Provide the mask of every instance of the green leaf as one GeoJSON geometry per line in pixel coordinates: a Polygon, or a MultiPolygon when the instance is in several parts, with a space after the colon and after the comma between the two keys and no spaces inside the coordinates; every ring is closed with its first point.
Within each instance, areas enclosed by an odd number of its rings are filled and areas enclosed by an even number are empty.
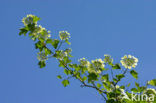
{"type": "Polygon", "coordinates": [[[116,75],[116,78],[119,80],[121,80],[124,76],[125,78],[124,74],[118,74],[120,75],[116,75]]]}
{"type": "Polygon", "coordinates": [[[85,76],[81,79],[84,81],[88,80],[87,79],[87,77],[85,76]]]}
{"type": "Polygon", "coordinates": [[[69,45],[71,45],[71,43],[67,40],[64,41],[69,45]]]}
{"type": "Polygon", "coordinates": [[[75,68],[76,71],[80,71],[82,69],[78,66],[76,67],[75,68]]]}
{"type": "Polygon", "coordinates": [[[71,74],[71,71],[66,69],[64,69],[64,73],[67,75],[71,74]]]}
{"type": "Polygon", "coordinates": [[[115,78],[113,78],[113,81],[116,83],[119,81],[115,78]]]}
{"type": "Polygon", "coordinates": [[[115,100],[113,99],[108,99],[106,103],[115,103],[115,100]]]}
{"type": "Polygon", "coordinates": [[[148,81],[148,85],[155,86],[156,86],[156,79],[155,79],[148,81]]]}
{"type": "Polygon", "coordinates": [[[60,75],[57,76],[58,79],[62,79],[62,76],[60,75]]]}
{"type": "Polygon", "coordinates": [[[69,64],[69,67],[72,68],[77,68],[78,67],[77,64],[69,64]]]}
{"type": "Polygon", "coordinates": [[[145,90],[147,88],[144,86],[140,87],[138,87],[138,92],[141,92],[145,90]]]}
{"type": "Polygon", "coordinates": [[[81,78],[82,79],[80,75],[81,75],[80,72],[74,71],[74,76],[75,74],[76,78],[81,78]]]}
{"type": "Polygon", "coordinates": [[[138,89],[140,87],[138,83],[136,82],[135,81],[135,85],[138,89]]]}
{"type": "Polygon", "coordinates": [[[109,80],[109,75],[107,74],[103,75],[102,75],[101,79],[107,81],[109,80]]]}
{"type": "Polygon", "coordinates": [[[38,64],[40,68],[42,68],[46,66],[46,65],[45,61],[40,61],[38,64]]]}
{"type": "Polygon", "coordinates": [[[130,90],[136,93],[139,91],[135,88],[133,88],[130,90]]]}
{"type": "Polygon", "coordinates": [[[35,48],[40,50],[41,52],[43,50],[44,46],[42,42],[41,41],[37,41],[39,42],[35,43],[35,48]]]}
{"type": "Polygon", "coordinates": [[[131,83],[127,84],[127,87],[131,86],[130,85],[130,84],[131,83]]]}
{"type": "Polygon", "coordinates": [[[27,28],[28,26],[28,31],[29,29],[32,33],[35,29],[35,25],[37,24],[33,23],[34,24],[28,24],[27,28]]]}
{"type": "Polygon", "coordinates": [[[97,87],[100,88],[101,86],[101,84],[99,83],[97,83],[97,87]]]}
{"type": "Polygon", "coordinates": [[[82,75],[83,74],[87,71],[87,67],[82,67],[81,70],[82,75]]]}
{"type": "Polygon", "coordinates": [[[40,20],[40,18],[36,16],[35,17],[34,15],[33,20],[34,23],[40,20]]]}
{"type": "Polygon", "coordinates": [[[60,40],[54,39],[52,43],[53,47],[56,49],[58,47],[59,41],[60,40]]]}
{"type": "Polygon", "coordinates": [[[21,28],[19,34],[20,35],[24,34],[25,36],[27,34],[28,30],[25,28],[21,28]]]}
{"type": "Polygon", "coordinates": [[[88,82],[94,81],[97,80],[97,74],[93,73],[89,73],[88,78],[88,82]]]}
{"type": "Polygon", "coordinates": [[[103,82],[103,84],[104,88],[108,90],[108,92],[111,88],[111,84],[108,80],[108,82],[103,82]]]}
{"type": "Polygon", "coordinates": [[[70,57],[64,57],[63,59],[64,63],[66,63],[67,64],[71,62],[72,61],[68,58],[70,57]]]}
{"type": "Polygon", "coordinates": [[[112,66],[112,69],[121,69],[120,64],[116,64],[112,66]]]}
{"type": "Polygon", "coordinates": [[[135,70],[131,70],[130,73],[135,79],[138,79],[138,74],[135,70]]]}
{"type": "Polygon", "coordinates": [[[53,40],[52,42],[52,39],[47,39],[46,43],[48,44],[52,44],[53,40]]]}
{"type": "Polygon", "coordinates": [[[65,88],[67,85],[69,85],[69,81],[67,80],[63,80],[62,83],[65,88]]]}
{"type": "Polygon", "coordinates": [[[65,68],[65,64],[64,66],[63,63],[60,62],[59,67],[61,67],[65,68]]]}
{"type": "Polygon", "coordinates": [[[52,52],[50,49],[46,48],[45,49],[45,55],[50,55],[52,52]]]}
{"type": "Polygon", "coordinates": [[[120,86],[121,89],[125,89],[125,86],[120,86]]]}

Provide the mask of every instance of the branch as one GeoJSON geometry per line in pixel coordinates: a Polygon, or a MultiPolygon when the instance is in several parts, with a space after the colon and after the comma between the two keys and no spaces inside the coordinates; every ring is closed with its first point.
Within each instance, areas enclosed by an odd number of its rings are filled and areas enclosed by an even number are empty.
{"type": "MultiPolygon", "coordinates": [[[[80,81],[83,85],[80,86],[83,87],[88,87],[93,88],[100,92],[102,93],[100,93],[102,97],[103,97],[105,101],[107,101],[106,97],[103,95],[105,94],[108,92],[105,92],[96,87],[97,86],[93,83],[92,82],[93,86],[91,85],[86,84],[84,81],[79,78],[77,78],[77,77],[73,72],[72,70],[72,73],[73,77],[74,77],[80,81]],[[102,94],[103,92],[104,94],[102,94]]],[[[61,62],[63,66],[64,64],[64,66],[67,70],[71,70],[66,66],[68,65],[66,65],[60,60],[59,59],[60,64],[61,62]]]]}
{"type": "MultiPolygon", "coordinates": [[[[94,86],[86,84],[83,80],[80,79],[82,78],[78,78],[73,72],[72,70],[72,74],[73,76],[71,77],[74,77],[82,83],[83,85],[80,86],[83,87],[88,87],[93,88],[100,92],[102,93],[100,93],[102,97],[103,97],[106,102],[107,100],[104,94],[107,94],[107,92],[103,91],[97,87],[96,86],[94,83],[92,83],[93,85],[94,86]]],[[[62,61],[58,59],[58,61],[66,68],[64,69],[70,70],[67,65],[62,62],[64,61],[62,61]]],[[[59,50],[63,43],[61,40],[60,44],[56,50],[57,52],[59,50]]],[[[52,57],[57,53],[51,53],[54,54],[50,57],[52,57]]]]}
{"type": "MultiPolygon", "coordinates": [[[[125,75],[128,69],[127,69],[121,74],[125,75]]],[[[116,83],[113,85],[116,86],[120,80],[118,79],[116,83]]]]}

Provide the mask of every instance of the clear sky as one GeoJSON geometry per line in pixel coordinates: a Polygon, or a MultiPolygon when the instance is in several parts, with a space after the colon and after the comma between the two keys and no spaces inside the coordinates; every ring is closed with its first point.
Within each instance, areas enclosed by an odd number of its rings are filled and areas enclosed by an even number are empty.
{"type": "MultiPolygon", "coordinates": [[[[55,77],[62,72],[61,68],[57,67],[56,61],[53,59],[48,61],[47,67],[43,69],[39,69],[37,64],[36,51],[34,48],[33,42],[27,37],[18,37],[19,29],[22,26],[21,19],[28,14],[34,14],[42,18],[39,23],[44,27],[52,31],[52,36],[57,36],[60,29],[61,30],[68,30],[71,34],[71,38],[73,53],[76,62],[77,58],[85,57],[89,60],[99,58],[103,58],[104,54],[111,54],[117,63],[124,54],[131,54],[139,58],[139,62],[136,71],[140,72],[138,82],[142,84],[146,81],[151,79],[156,78],[156,5],[156,0],[0,0],[0,33],[1,37],[0,42],[0,90],[0,103],[102,103],[101,97],[92,89],[84,88],[79,87],[80,83],[75,80],[72,81],[70,86],[66,88],[62,87],[61,81],[55,77]]],[[[127,83],[135,80],[130,76],[124,80],[127,83]]]]}

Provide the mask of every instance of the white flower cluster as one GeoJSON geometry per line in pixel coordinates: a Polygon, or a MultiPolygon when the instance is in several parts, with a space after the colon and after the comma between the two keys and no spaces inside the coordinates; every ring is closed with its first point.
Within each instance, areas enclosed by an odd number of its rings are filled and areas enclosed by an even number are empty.
{"type": "Polygon", "coordinates": [[[50,32],[51,31],[48,31],[40,25],[38,26],[36,26],[34,31],[32,33],[34,38],[38,38],[41,39],[46,40],[51,37],[50,32]]]}
{"type": "Polygon", "coordinates": [[[31,31],[31,35],[33,40],[37,39],[35,38],[46,40],[51,37],[50,32],[51,31],[48,31],[40,25],[38,27],[37,23],[38,22],[33,19],[38,18],[37,16],[33,15],[29,14],[31,15],[27,15],[27,17],[24,17],[22,20],[23,24],[26,26],[30,24],[33,24],[34,22],[35,26],[35,27],[33,31],[31,31]]]}
{"type": "Polygon", "coordinates": [[[68,40],[70,37],[70,33],[69,33],[66,31],[60,31],[59,34],[60,39],[63,40],[68,40]]]}
{"type": "MultiPolygon", "coordinates": [[[[80,65],[82,66],[86,66],[88,70],[88,72],[100,73],[104,70],[105,66],[105,63],[109,63],[108,64],[113,62],[113,58],[109,55],[104,55],[104,60],[100,59],[96,59],[91,61],[91,63],[84,58],[79,59],[80,65]]],[[[122,65],[126,68],[131,69],[132,67],[135,68],[137,66],[138,60],[136,57],[130,55],[126,55],[120,59],[122,60],[120,61],[122,65]]]]}
{"type": "Polygon", "coordinates": [[[126,68],[131,69],[132,67],[135,68],[137,66],[138,60],[136,57],[129,55],[128,56],[126,55],[120,59],[122,60],[120,61],[122,65],[126,68]]]}
{"type": "Polygon", "coordinates": [[[26,18],[25,16],[22,20],[22,21],[26,27],[28,24],[33,24],[34,22],[33,23],[33,19],[35,16],[30,14],[29,15],[28,14],[26,18]]]}
{"type": "Polygon", "coordinates": [[[89,64],[91,63],[84,58],[82,58],[77,61],[79,61],[81,66],[87,66],[88,68],[89,64]]]}
{"type": "Polygon", "coordinates": [[[39,61],[44,61],[48,60],[48,58],[45,53],[46,52],[39,52],[37,56],[37,57],[39,61]]]}
{"type": "Polygon", "coordinates": [[[40,25],[39,24],[40,32],[38,34],[39,39],[40,38],[44,38],[42,39],[46,40],[51,37],[50,32],[51,31],[48,31],[40,25]]]}
{"type": "Polygon", "coordinates": [[[68,56],[68,53],[66,51],[60,50],[58,54],[59,55],[58,59],[61,60],[63,60],[63,58],[68,56]]]}
{"type": "Polygon", "coordinates": [[[92,62],[95,68],[104,68],[105,64],[104,66],[104,61],[101,60],[103,59],[95,59],[97,60],[92,60],[92,62]]]}
{"type": "Polygon", "coordinates": [[[84,58],[82,58],[78,60],[80,62],[80,66],[84,66],[87,67],[89,73],[99,73],[97,74],[101,73],[103,68],[105,67],[104,63],[105,62],[101,60],[103,59],[100,59],[92,60],[91,63],[86,59],[84,58]]]}
{"type": "Polygon", "coordinates": [[[98,59],[90,61],[93,63],[89,64],[88,68],[88,72],[101,73],[102,72],[102,68],[106,67],[105,66],[104,63],[105,62],[101,60],[103,59],[98,59]]]}

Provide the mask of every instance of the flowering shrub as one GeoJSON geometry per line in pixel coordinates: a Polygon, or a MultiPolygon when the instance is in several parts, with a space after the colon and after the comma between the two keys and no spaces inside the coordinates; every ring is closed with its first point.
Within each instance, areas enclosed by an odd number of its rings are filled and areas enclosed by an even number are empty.
{"type": "Polygon", "coordinates": [[[59,34],[59,39],[53,38],[51,38],[51,36],[50,31],[47,30],[40,25],[37,24],[38,20],[40,20],[40,18],[34,15],[26,15],[28,16],[24,17],[22,21],[24,25],[24,27],[20,29],[20,31],[19,35],[28,35],[35,42],[35,46],[39,51],[37,57],[39,61],[38,65],[41,69],[42,68],[46,66],[46,61],[51,58],[55,58],[58,60],[59,66],[60,67],[62,67],[65,75],[58,75],[57,78],[62,80],[62,83],[64,87],[68,86],[70,84],[70,80],[71,78],[75,78],[76,80],[80,81],[81,85],[81,87],[88,87],[97,90],[102,97],[105,102],[110,103],[147,103],[151,102],[155,103],[156,101],[156,91],[154,88],[156,85],[156,79],[151,80],[147,82],[145,86],[140,86],[139,83],[135,82],[135,87],[130,89],[127,89],[130,87],[130,83],[126,85],[119,84],[119,83],[126,75],[126,73],[130,73],[134,79],[138,79],[138,73],[134,69],[137,65],[139,60],[135,57],[131,55],[125,55],[125,56],[121,58],[121,66],[120,63],[115,63],[113,62],[113,58],[109,55],[105,54],[103,58],[96,59],[90,61],[84,58],[79,59],[77,63],[73,63],[71,59],[73,56],[71,55],[72,49],[63,47],[63,49],[60,48],[65,44],[69,45],[71,44],[69,41],[70,35],[71,34],[66,31],[60,31],[59,34]],[[153,88],[149,88],[149,86],[153,86],[153,88]]]}

